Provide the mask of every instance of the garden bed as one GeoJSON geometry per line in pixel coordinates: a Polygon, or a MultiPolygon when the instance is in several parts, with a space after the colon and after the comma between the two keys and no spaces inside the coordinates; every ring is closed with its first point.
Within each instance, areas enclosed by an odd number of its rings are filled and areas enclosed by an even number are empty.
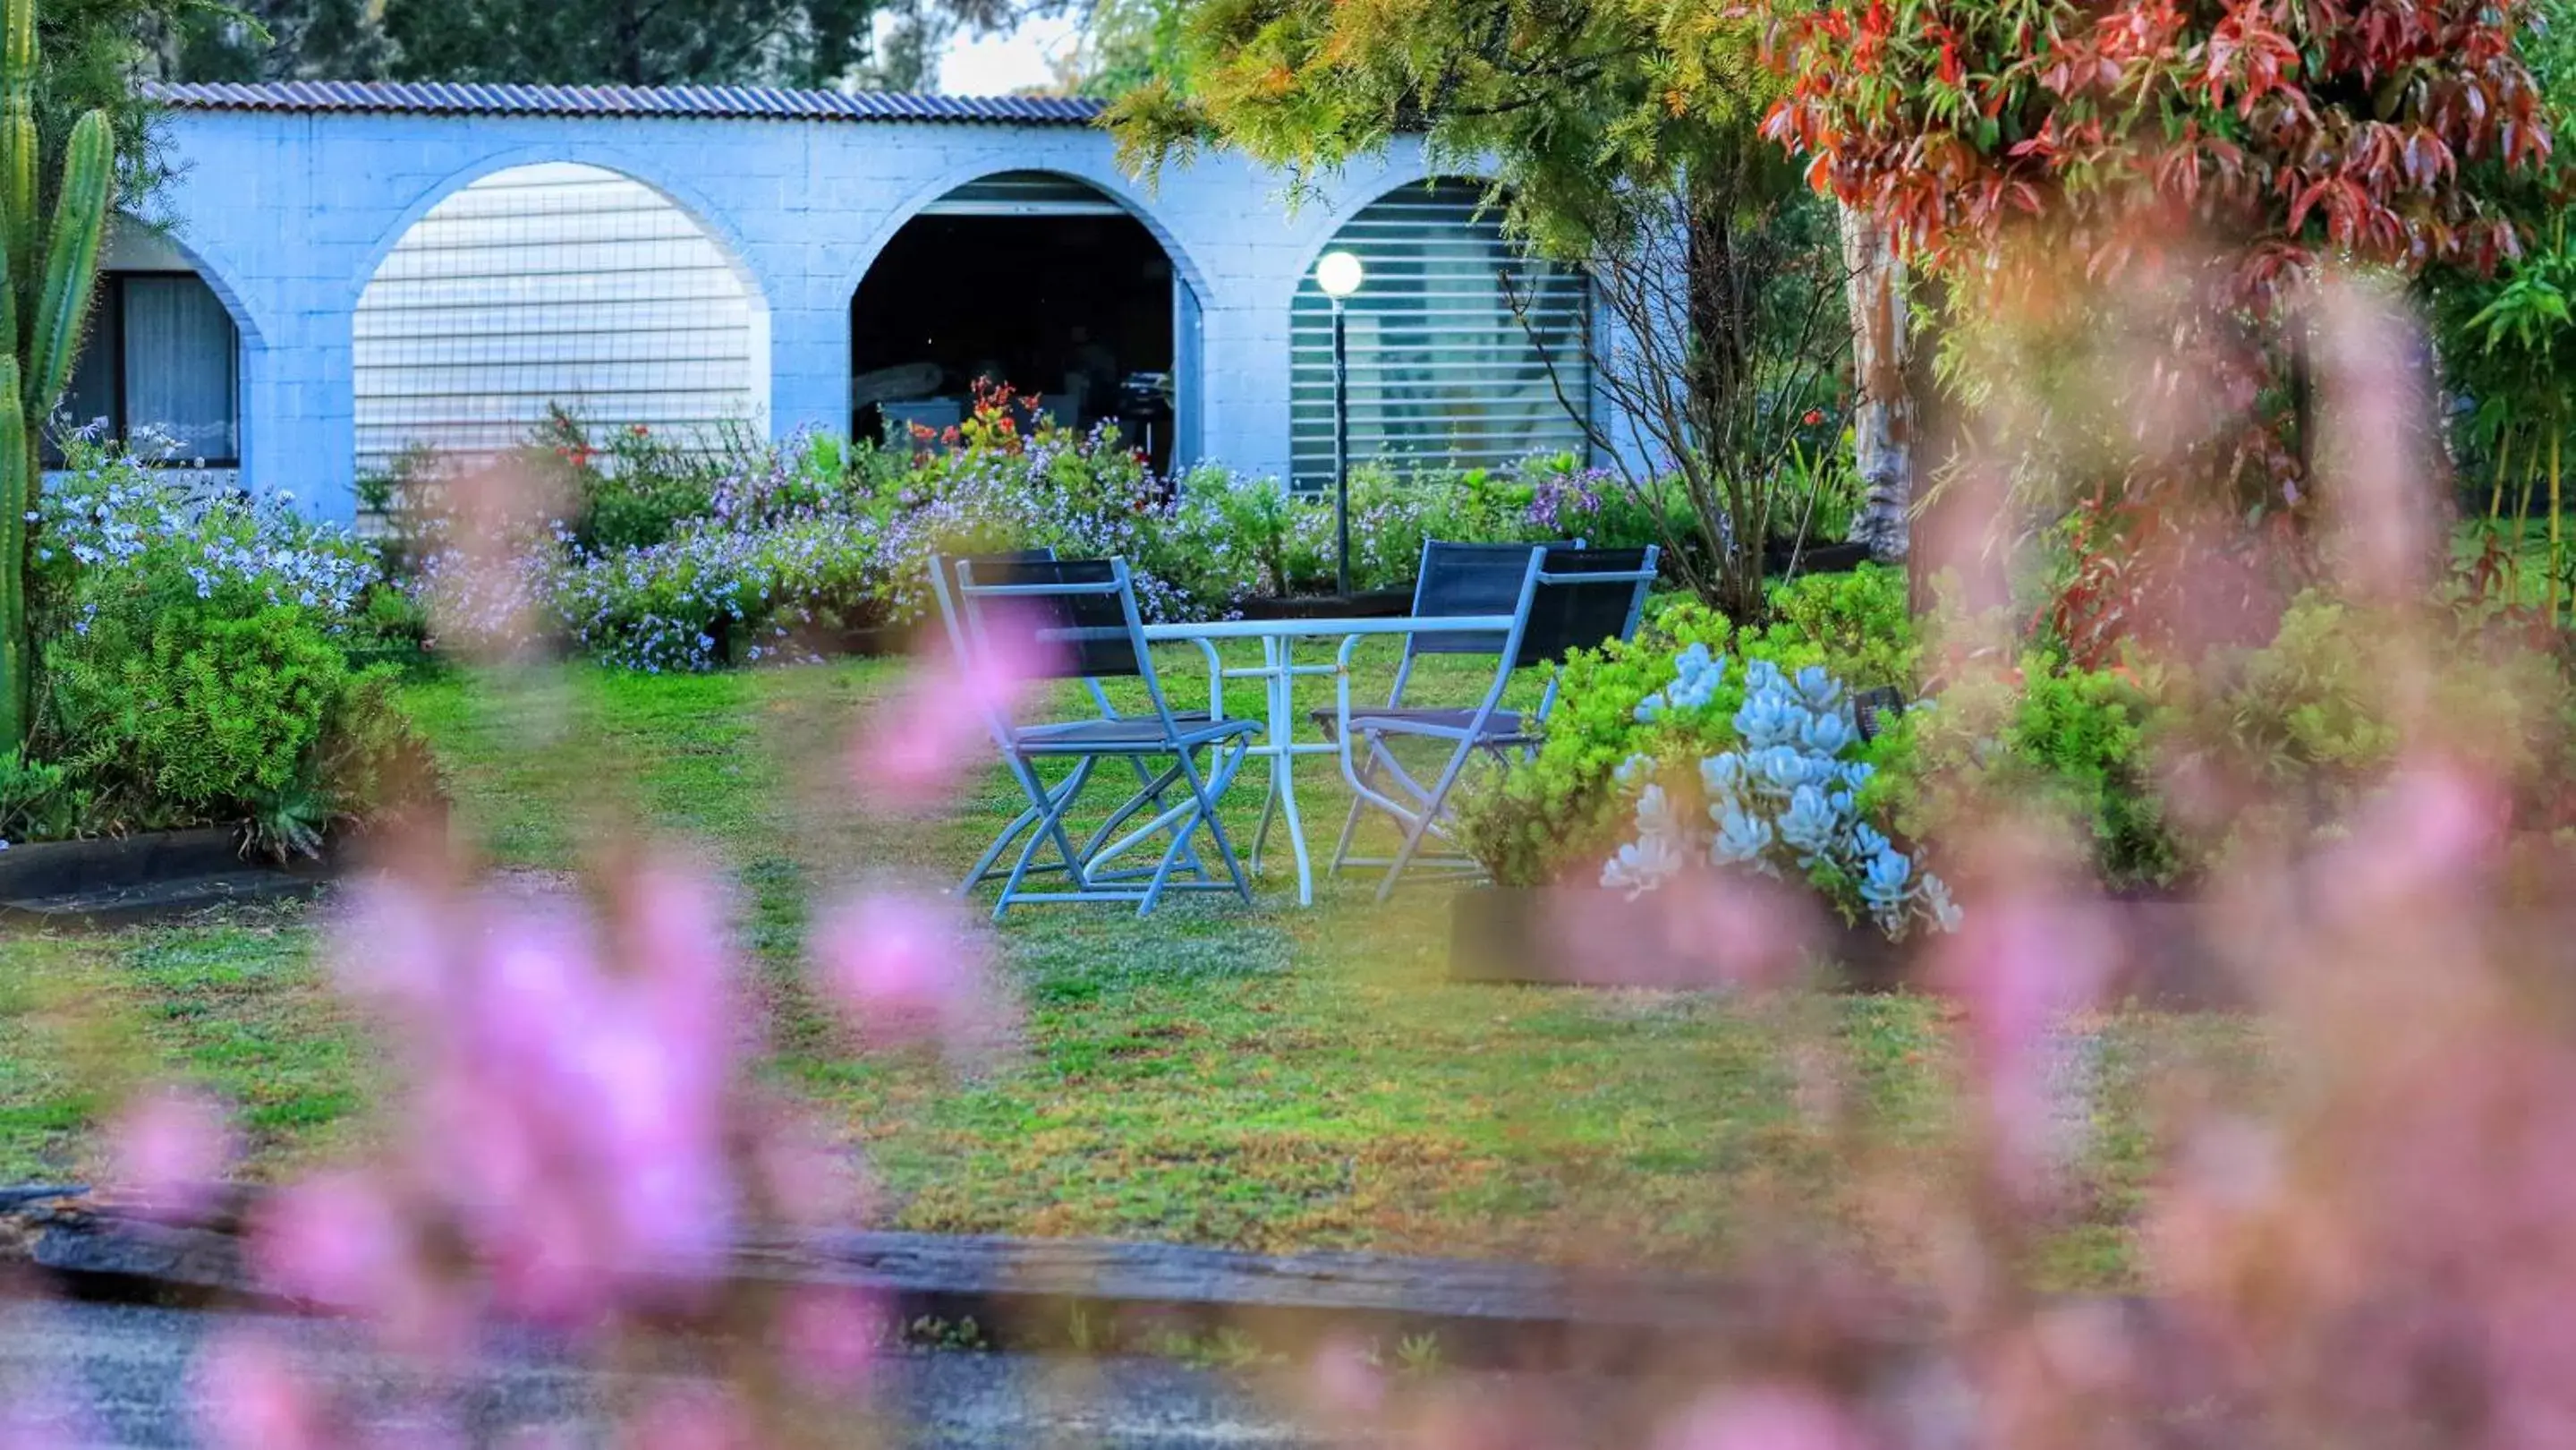
{"type": "MultiPolygon", "coordinates": [[[[1450,980],[1466,983],[1666,989],[1710,988],[1748,979],[1778,980],[1804,967],[1821,967],[1832,985],[1856,991],[1936,990],[1924,966],[1925,941],[1893,942],[1875,927],[1802,912],[1803,933],[1789,937],[1748,910],[1734,918],[1699,916],[1677,931],[1653,917],[1653,905],[1598,886],[1562,885],[1546,887],[1480,887],[1458,892],[1451,902],[1448,955],[1450,980]]],[[[2199,903],[2185,898],[2112,899],[2098,903],[2118,944],[2119,965],[2103,999],[2173,1010],[2235,1010],[2248,1004],[2199,903]]]]}

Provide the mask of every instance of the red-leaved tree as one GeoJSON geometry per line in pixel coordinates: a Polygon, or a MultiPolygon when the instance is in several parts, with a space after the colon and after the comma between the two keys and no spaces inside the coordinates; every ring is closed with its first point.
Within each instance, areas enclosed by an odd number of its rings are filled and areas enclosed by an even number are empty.
{"type": "MultiPolygon", "coordinates": [[[[2415,274],[2432,267],[2488,269],[2521,246],[2502,193],[2546,161],[2552,144],[2542,100],[2516,43],[2531,18],[2526,0],[2114,0],[1756,0],[1770,5],[1767,45],[1789,86],[1764,123],[1768,136],[1812,158],[1813,183],[1880,221],[1902,257],[1939,279],[1949,299],[1948,384],[1982,426],[1973,451],[2012,472],[2024,498],[2086,509],[2085,539],[2129,557],[2203,558],[2212,546],[2295,541],[2310,510],[2315,424],[2306,374],[2306,298],[2324,260],[2415,274]]],[[[2182,618],[2182,610],[2105,607],[2097,596],[2082,607],[2089,616],[2182,618]]],[[[2127,570],[2138,588],[2177,587],[2168,570],[2127,570]]]]}

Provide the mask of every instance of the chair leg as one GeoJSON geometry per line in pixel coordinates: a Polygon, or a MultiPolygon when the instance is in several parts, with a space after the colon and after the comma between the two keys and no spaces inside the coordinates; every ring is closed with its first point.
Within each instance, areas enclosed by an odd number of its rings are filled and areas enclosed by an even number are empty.
{"type": "MultiPolygon", "coordinates": [[[[1024,832],[1040,826],[1047,818],[1046,802],[1051,798],[1031,768],[1014,759],[1009,763],[1014,779],[1034,804],[1021,811],[991,842],[958,887],[959,895],[969,894],[987,879],[999,859],[1024,832]]],[[[1069,838],[1064,836],[1059,825],[1054,839],[1069,879],[1078,884],[1084,879],[1079,857],[1073,850],[1069,838]]]]}
{"type": "MultiPolygon", "coordinates": [[[[1232,781],[1249,751],[1240,745],[1220,761],[1212,784],[1203,776],[1191,751],[1183,749],[1176,760],[1186,778],[1197,808],[1193,816],[1181,825],[1183,836],[1204,824],[1220,857],[1224,862],[1239,897],[1248,905],[1253,901],[1249,880],[1227,836],[1217,810],[1217,799],[1232,781]]],[[[1172,857],[1167,851],[1165,871],[1159,872],[1138,912],[1142,915],[1149,912],[1159,899],[1172,857]]]]}
{"type": "Polygon", "coordinates": [[[1351,852],[1367,799],[1367,793],[1374,789],[1374,755],[1363,761],[1347,759],[1345,773],[1354,788],[1354,793],[1336,842],[1333,858],[1327,869],[1327,876],[1337,876],[1351,852]]]}
{"type": "MultiPolygon", "coordinates": [[[[1040,841],[1051,836],[1066,853],[1076,890],[1088,889],[1088,879],[1062,827],[1062,817],[1088,780],[1094,761],[1088,758],[1078,761],[1060,792],[1043,797],[1046,813],[1038,828],[1032,832],[1001,892],[992,917],[998,923],[1018,896],[1020,887],[1029,871],[1040,841]]],[[[1030,768],[1029,782],[1035,783],[1034,770],[1030,768]]]]}
{"type": "Polygon", "coordinates": [[[1431,831],[1445,805],[1446,797],[1475,751],[1473,741],[1462,741],[1426,796],[1422,814],[1409,826],[1402,844],[1377,892],[1377,901],[1384,902],[1389,898],[1396,883],[1418,853],[1425,838],[1431,831]]]}
{"type": "MultiPolygon", "coordinates": [[[[1162,794],[1169,780],[1169,772],[1159,780],[1149,769],[1141,757],[1129,757],[1142,791],[1158,815],[1167,808],[1162,794]]],[[[1182,859],[1183,867],[1203,876],[1205,872],[1194,851],[1185,850],[1182,859]]]]}

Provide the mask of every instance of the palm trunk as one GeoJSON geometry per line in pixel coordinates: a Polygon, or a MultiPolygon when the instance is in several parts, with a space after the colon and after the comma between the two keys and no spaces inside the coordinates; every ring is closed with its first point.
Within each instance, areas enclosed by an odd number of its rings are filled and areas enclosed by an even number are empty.
{"type": "Polygon", "coordinates": [[[1851,540],[1868,546],[1874,556],[1890,562],[1904,559],[1909,550],[1913,484],[1914,404],[1908,384],[1910,333],[1905,264],[1894,253],[1890,236],[1878,220],[1846,206],[1839,211],[1853,338],[1853,362],[1856,385],[1853,417],[1854,461],[1864,495],[1852,522],[1851,540]]]}

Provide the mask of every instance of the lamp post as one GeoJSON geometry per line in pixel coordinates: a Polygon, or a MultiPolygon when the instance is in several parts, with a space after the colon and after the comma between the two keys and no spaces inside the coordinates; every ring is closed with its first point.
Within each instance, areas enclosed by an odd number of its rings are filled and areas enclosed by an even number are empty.
{"type": "Polygon", "coordinates": [[[1315,272],[1317,284],[1331,302],[1332,328],[1335,506],[1337,545],[1337,588],[1343,599],[1351,596],[1349,516],[1349,422],[1345,301],[1359,290],[1365,276],[1361,260],[1351,252],[1337,250],[1320,257],[1315,272]]]}

